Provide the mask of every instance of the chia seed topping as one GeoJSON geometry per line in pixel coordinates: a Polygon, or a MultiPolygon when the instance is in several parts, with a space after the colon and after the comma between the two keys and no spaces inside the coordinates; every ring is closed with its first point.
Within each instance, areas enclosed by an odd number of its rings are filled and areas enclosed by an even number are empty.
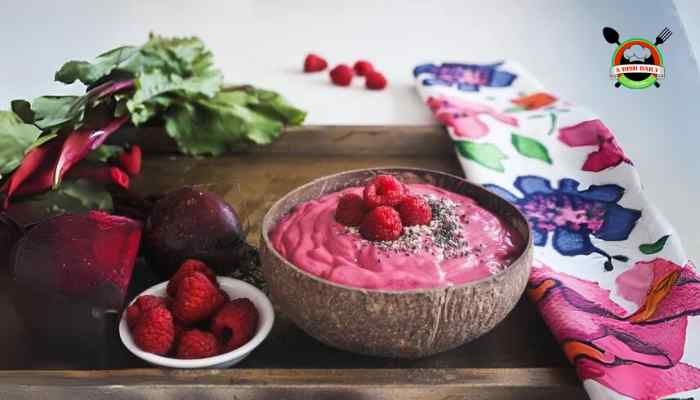
{"type": "MultiPolygon", "coordinates": [[[[431,208],[432,214],[432,219],[428,225],[407,226],[403,228],[403,233],[398,239],[391,241],[379,241],[373,242],[362,239],[358,246],[365,246],[371,243],[383,251],[389,251],[406,255],[415,254],[422,250],[429,251],[434,255],[442,259],[449,259],[463,257],[468,254],[467,243],[462,232],[461,219],[458,205],[450,199],[438,197],[434,195],[421,195],[431,208]]],[[[348,227],[345,232],[353,234],[359,234],[358,228],[348,227]]]]}

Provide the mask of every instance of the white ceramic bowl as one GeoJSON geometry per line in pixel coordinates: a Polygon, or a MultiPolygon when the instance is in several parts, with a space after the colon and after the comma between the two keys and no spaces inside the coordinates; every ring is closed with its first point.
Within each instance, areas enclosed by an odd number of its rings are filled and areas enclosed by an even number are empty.
{"type": "MultiPolygon", "coordinates": [[[[259,314],[259,320],[256,334],[251,340],[241,347],[232,351],[215,356],[201,359],[184,360],[166,357],[143,351],[134,342],[126,322],[125,313],[123,313],[119,326],[119,332],[122,342],[130,352],[147,362],[157,366],[172,368],[228,368],[240,362],[252,352],[268,335],[273,325],[274,319],[274,313],[272,305],[264,293],[246,282],[226,277],[217,277],[220,287],[233,299],[244,297],[250,299],[257,309],[259,314]]],[[[137,298],[143,295],[154,295],[166,298],[166,290],[168,281],[156,285],[142,292],[137,298]]]]}

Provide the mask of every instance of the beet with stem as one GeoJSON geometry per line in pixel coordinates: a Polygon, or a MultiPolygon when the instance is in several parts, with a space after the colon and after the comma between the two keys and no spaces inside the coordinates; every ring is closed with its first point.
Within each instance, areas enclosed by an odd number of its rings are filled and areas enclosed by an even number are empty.
{"type": "Polygon", "coordinates": [[[185,187],[166,194],[155,203],[144,232],[144,248],[147,261],[164,279],[172,276],[186,259],[197,259],[202,261],[221,275],[232,275],[236,270],[248,268],[251,263],[255,263],[257,259],[257,250],[246,243],[239,219],[234,209],[216,194],[189,187],[185,187]]]}

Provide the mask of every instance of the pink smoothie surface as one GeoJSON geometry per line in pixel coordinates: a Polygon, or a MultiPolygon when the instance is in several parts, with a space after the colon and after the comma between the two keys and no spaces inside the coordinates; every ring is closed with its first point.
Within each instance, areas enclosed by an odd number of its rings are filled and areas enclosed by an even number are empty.
{"type": "MultiPolygon", "coordinates": [[[[399,241],[410,242],[407,237],[418,237],[420,244],[410,249],[395,249],[397,243],[387,242],[372,242],[364,239],[355,228],[349,228],[335,221],[334,215],[340,197],[348,192],[362,195],[363,187],[352,187],[298,205],[275,226],[270,233],[270,239],[275,249],[285,258],[300,269],[326,280],[340,284],[360,288],[398,291],[426,288],[436,288],[458,285],[490,276],[504,269],[522,252],[523,240],[517,232],[489,211],[479,206],[473,199],[427,184],[408,184],[409,194],[448,202],[451,206],[454,227],[460,238],[450,251],[446,251],[435,243],[434,236],[420,233],[429,231],[428,226],[416,227],[406,227],[399,241]]],[[[441,231],[433,225],[433,232],[441,231]]]]}

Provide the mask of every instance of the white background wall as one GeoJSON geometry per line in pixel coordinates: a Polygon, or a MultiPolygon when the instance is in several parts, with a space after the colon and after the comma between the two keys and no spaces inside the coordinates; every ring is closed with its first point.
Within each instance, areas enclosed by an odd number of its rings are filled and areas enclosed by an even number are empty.
{"type": "Polygon", "coordinates": [[[700,2],[678,1],[683,23],[672,1],[471,1],[412,2],[355,0],[342,2],[324,0],[172,1],[123,1],[112,3],[81,1],[44,2],[29,0],[5,4],[0,13],[0,35],[3,39],[0,69],[0,108],[13,99],[80,90],[51,82],[54,71],[67,59],[88,59],[116,45],[144,43],[148,31],[169,35],[200,35],[214,51],[218,64],[230,82],[249,82],[277,89],[310,112],[308,124],[416,124],[435,123],[413,89],[411,70],[415,64],[432,60],[492,61],[507,58],[522,62],[555,93],[595,110],[619,138],[628,155],[637,163],[648,193],[675,225],[692,257],[700,261],[700,214],[696,205],[700,203],[700,137],[699,76],[697,64],[684,31],[684,23],[696,45],[700,46],[700,2]],[[602,26],[613,26],[625,37],[636,36],[652,38],[666,25],[675,33],[663,47],[668,75],[660,88],[637,91],[613,88],[607,74],[612,47],[602,39],[602,26]],[[303,57],[310,50],[326,56],[331,63],[351,62],[361,57],[371,60],[388,75],[391,89],[379,93],[363,90],[359,81],[350,90],[330,86],[324,73],[311,76],[299,73],[303,57]]]}

